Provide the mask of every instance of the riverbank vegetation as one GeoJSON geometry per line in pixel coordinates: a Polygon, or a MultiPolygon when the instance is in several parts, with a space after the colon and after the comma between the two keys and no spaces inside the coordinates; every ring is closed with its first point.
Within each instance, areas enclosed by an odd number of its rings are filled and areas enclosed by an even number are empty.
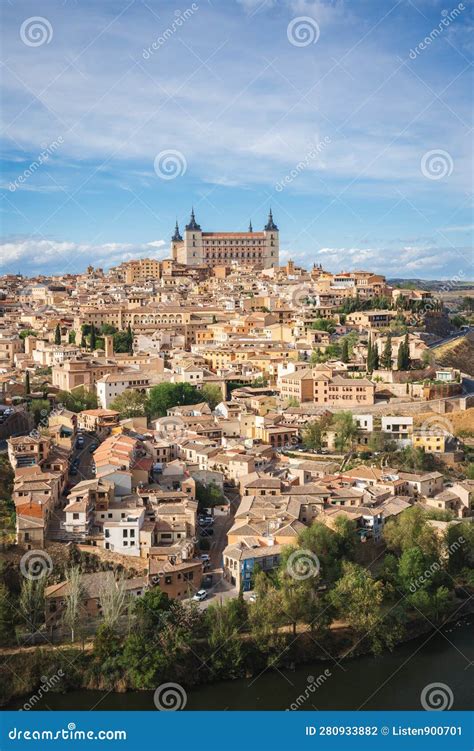
{"type": "MultiPolygon", "coordinates": [[[[196,603],[173,602],[157,587],[130,603],[123,598],[108,604],[107,615],[85,649],[71,644],[68,666],[61,651],[53,648],[25,650],[24,681],[31,682],[26,691],[34,689],[34,677],[51,673],[61,665],[64,675],[57,688],[63,690],[73,687],[114,690],[153,689],[162,681],[175,681],[187,686],[257,674],[268,667],[283,668],[308,660],[347,657],[369,652],[380,654],[397,643],[439,625],[457,613],[474,588],[474,526],[466,521],[447,526],[432,524],[445,518],[415,506],[385,526],[385,545],[367,566],[361,562],[362,545],[350,520],[337,518],[333,530],[317,521],[301,533],[296,546],[285,548],[278,569],[268,573],[254,569],[252,602],[241,594],[200,610],[196,603]]],[[[16,619],[25,618],[37,628],[41,617],[41,589],[23,584],[15,612],[8,605],[8,581],[3,581],[0,590],[0,620],[6,625],[0,632],[5,645],[16,619]]],[[[4,700],[25,690],[3,674],[4,700]]]]}

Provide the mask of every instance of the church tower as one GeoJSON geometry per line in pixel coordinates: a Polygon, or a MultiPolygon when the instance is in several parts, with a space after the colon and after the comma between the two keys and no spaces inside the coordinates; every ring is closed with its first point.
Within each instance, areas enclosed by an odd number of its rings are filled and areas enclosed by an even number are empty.
{"type": "Polygon", "coordinates": [[[264,228],[265,243],[265,247],[263,255],[263,264],[264,268],[278,267],[279,263],[279,230],[273,219],[273,215],[270,207],[267,223],[264,228]]]}

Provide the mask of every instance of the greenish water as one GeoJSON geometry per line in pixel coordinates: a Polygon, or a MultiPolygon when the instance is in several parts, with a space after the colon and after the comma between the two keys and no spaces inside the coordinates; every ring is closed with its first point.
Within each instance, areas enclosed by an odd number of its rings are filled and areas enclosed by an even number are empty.
{"type": "MultiPolygon", "coordinates": [[[[438,632],[432,632],[402,645],[395,650],[380,657],[364,656],[336,663],[332,661],[314,662],[299,667],[294,671],[265,671],[262,675],[251,678],[200,686],[187,692],[186,710],[280,710],[288,708],[303,696],[300,709],[337,710],[411,710],[421,709],[420,696],[425,686],[432,683],[445,683],[453,695],[452,709],[465,710],[473,708],[474,643],[473,634],[474,615],[466,619],[449,625],[438,632]],[[313,691],[307,691],[310,675],[319,686],[313,691]]],[[[68,710],[154,710],[153,692],[130,692],[122,694],[81,690],[63,694],[47,693],[37,705],[35,709],[68,710]]],[[[12,708],[20,708],[24,702],[17,702],[12,708]]]]}

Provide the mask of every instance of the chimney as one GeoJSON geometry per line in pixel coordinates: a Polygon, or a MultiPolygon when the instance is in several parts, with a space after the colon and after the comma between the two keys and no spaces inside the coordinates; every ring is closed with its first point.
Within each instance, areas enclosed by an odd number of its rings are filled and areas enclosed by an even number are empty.
{"type": "Polygon", "coordinates": [[[106,335],[104,336],[104,340],[105,354],[106,358],[112,358],[114,354],[113,337],[112,335],[106,335]]]}

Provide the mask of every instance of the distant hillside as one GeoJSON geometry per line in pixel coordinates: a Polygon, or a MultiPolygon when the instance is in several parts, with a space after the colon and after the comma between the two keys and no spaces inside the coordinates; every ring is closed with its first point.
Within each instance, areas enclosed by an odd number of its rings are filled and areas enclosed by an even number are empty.
{"type": "Polygon", "coordinates": [[[474,289],[474,281],[453,282],[449,280],[430,280],[414,278],[392,278],[387,280],[387,282],[390,286],[399,287],[411,286],[414,288],[432,291],[449,289],[454,292],[466,292],[474,289]]]}
{"type": "Polygon", "coordinates": [[[446,343],[432,350],[437,364],[444,366],[457,368],[464,372],[474,377],[474,334],[470,333],[465,337],[446,343]]]}

